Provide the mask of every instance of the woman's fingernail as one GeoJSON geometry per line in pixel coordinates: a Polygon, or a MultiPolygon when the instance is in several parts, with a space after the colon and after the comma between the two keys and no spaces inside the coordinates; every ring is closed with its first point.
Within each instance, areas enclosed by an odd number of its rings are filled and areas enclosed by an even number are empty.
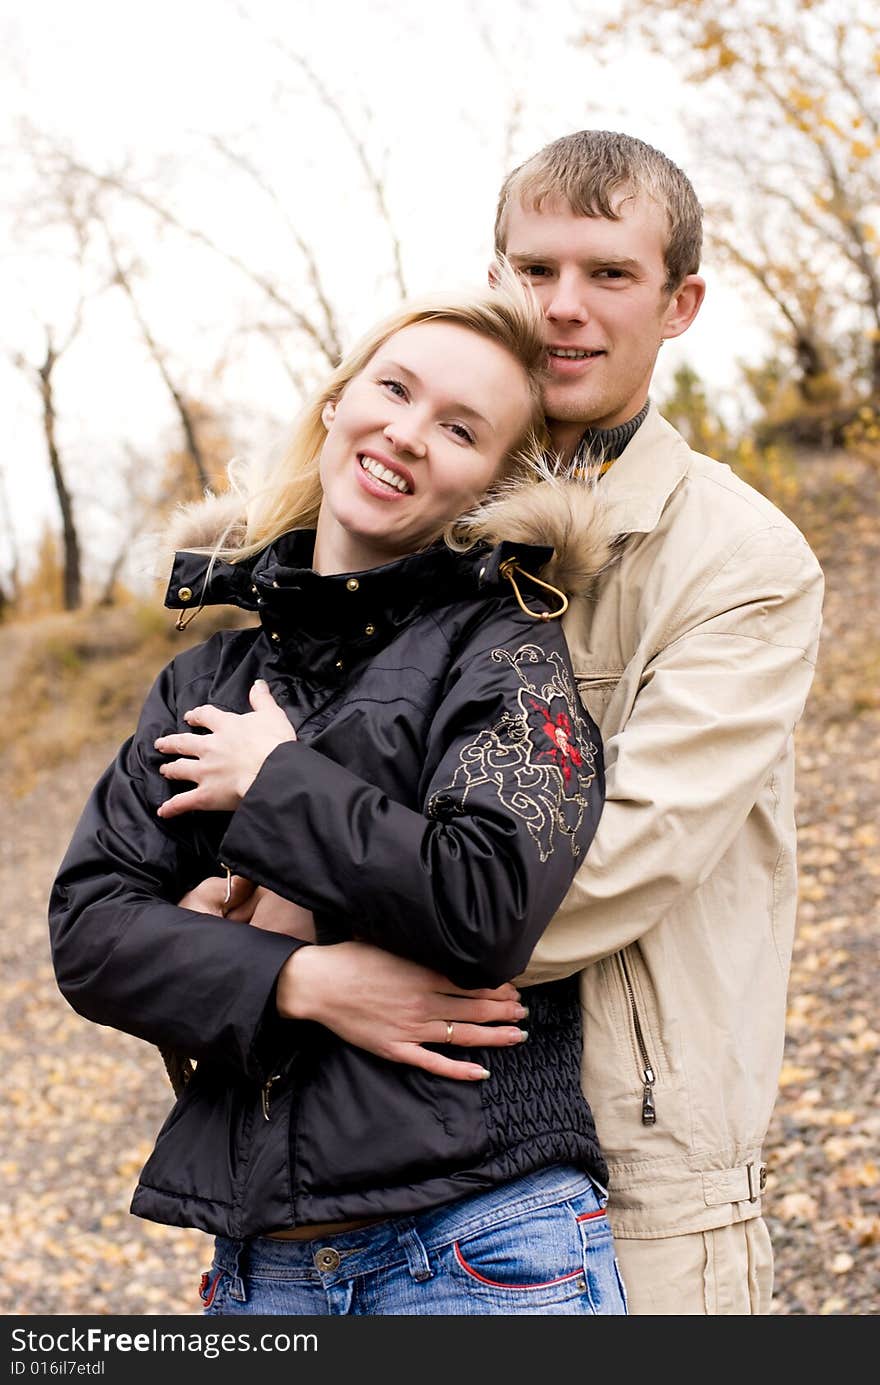
{"type": "Polygon", "coordinates": [[[489,1070],[481,1067],[477,1069],[478,1074],[480,1080],[485,1080],[490,1078],[491,1074],[489,1070]]]}
{"type": "Polygon", "coordinates": [[[516,1018],[519,1019],[527,1018],[530,1012],[528,1007],[521,1007],[519,1013],[516,1018]]]}
{"type": "Polygon", "coordinates": [[[519,1034],[520,1036],[519,1041],[524,1042],[528,1039],[529,1035],[529,1031],[520,1029],[519,1034]]]}

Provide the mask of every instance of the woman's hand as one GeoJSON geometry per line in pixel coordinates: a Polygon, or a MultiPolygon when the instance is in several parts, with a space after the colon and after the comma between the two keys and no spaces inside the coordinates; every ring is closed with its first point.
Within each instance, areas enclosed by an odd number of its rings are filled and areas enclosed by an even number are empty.
{"type": "Polygon", "coordinates": [[[474,1081],[488,1077],[481,1052],[474,1054],[478,1061],[452,1058],[423,1045],[449,1044],[478,1050],[522,1043],[527,1034],[514,1023],[528,1014],[511,982],[493,990],[466,991],[425,967],[386,952],[370,944],[354,941],[296,950],[279,971],[275,1005],[282,1018],[316,1020],[346,1041],[384,1058],[448,1078],[474,1081]]]}
{"type": "Polygon", "coordinates": [[[193,810],[234,811],[256,777],[266,758],[280,743],[296,740],[296,734],[284,711],[277,703],[264,680],[256,680],[248,694],[252,712],[241,714],[224,711],[208,704],[190,710],[183,715],[189,725],[205,727],[210,734],[181,733],[160,737],[153,743],[160,753],[181,757],[160,766],[160,773],[170,781],[193,781],[197,788],[170,797],[156,810],[159,817],[169,819],[193,810]]]}

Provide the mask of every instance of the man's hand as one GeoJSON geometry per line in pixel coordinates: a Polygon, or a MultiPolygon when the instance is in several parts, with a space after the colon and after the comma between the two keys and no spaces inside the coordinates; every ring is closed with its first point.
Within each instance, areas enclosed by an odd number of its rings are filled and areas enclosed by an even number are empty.
{"type": "Polygon", "coordinates": [[[282,967],[277,981],[276,1006],[282,1018],[308,1019],[321,1023],[347,1042],[387,1059],[416,1067],[442,1077],[477,1081],[488,1076],[487,1069],[477,1063],[454,1059],[426,1048],[425,1044],[448,1044],[473,1048],[504,1047],[524,1041],[525,1033],[511,1022],[527,1016],[514,986],[508,983],[494,990],[465,991],[435,972],[366,943],[354,941],[297,950],[282,967]]]}
{"type": "Polygon", "coordinates": [[[179,906],[203,913],[225,918],[312,942],[316,939],[314,919],[312,912],[239,875],[232,875],[228,883],[226,877],[207,877],[178,901],[179,906]]]}
{"type": "Polygon", "coordinates": [[[251,926],[283,934],[309,942],[316,942],[316,933],[313,912],[290,901],[260,885],[254,892],[252,898],[253,910],[248,921],[251,926]]]}
{"type": "Polygon", "coordinates": [[[178,906],[198,912],[248,922],[254,908],[253,897],[255,889],[253,882],[239,875],[233,875],[229,881],[226,877],[208,877],[183,896],[178,902],[178,906]]]}
{"type": "Polygon", "coordinates": [[[252,783],[268,755],[281,743],[296,740],[296,734],[284,711],[275,701],[264,680],[256,680],[248,695],[253,712],[241,714],[224,711],[209,704],[197,707],[183,714],[188,725],[204,727],[211,734],[181,733],[160,737],[153,743],[159,752],[180,757],[160,766],[160,773],[171,781],[192,781],[198,787],[171,797],[156,810],[159,817],[169,819],[193,810],[234,811],[252,783]]]}

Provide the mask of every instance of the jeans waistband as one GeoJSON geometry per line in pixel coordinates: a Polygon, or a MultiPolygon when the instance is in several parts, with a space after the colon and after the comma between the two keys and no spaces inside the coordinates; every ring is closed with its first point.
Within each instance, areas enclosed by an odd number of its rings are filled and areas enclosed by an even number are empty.
{"type": "Polygon", "coordinates": [[[418,1231],[417,1241],[426,1248],[436,1249],[461,1239],[491,1222],[496,1223],[595,1189],[597,1207],[603,1207],[608,1195],[583,1171],[575,1167],[555,1165],[417,1215],[394,1218],[357,1230],[304,1241],[255,1237],[246,1241],[217,1237],[215,1263],[236,1278],[241,1273],[313,1274],[316,1267],[326,1273],[338,1268],[345,1277],[413,1259],[413,1231],[418,1231]]]}

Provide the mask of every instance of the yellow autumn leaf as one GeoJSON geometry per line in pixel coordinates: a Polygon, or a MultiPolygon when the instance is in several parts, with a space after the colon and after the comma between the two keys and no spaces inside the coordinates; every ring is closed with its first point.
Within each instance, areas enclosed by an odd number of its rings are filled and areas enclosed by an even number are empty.
{"type": "Polygon", "coordinates": [[[775,1210],[777,1215],[781,1220],[788,1221],[799,1220],[809,1222],[815,1219],[818,1214],[818,1205],[816,1199],[808,1193],[792,1193],[782,1197],[776,1205],[775,1210]]]}
{"type": "Polygon", "coordinates": [[[800,1084],[815,1077],[815,1069],[801,1067],[791,1064],[787,1064],[782,1067],[779,1077],[779,1087],[786,1087],[800,1084]]]}
{"type": "Polygon", "coordinates": [[[831,1122],[834,1126],[841,1127],[848,1127],[854,1124],[857,1118],[854,1112],[847,1110],[839,1110],[832,1113],[831,1122]]]}
{"type": "Polygon", "coordinates": [[[829,1138],[823,1142],[823,1152],[828,1160],[833,1163],[843,1163],[851,1153],[853,1148],[853,1141],[838,1136],[829,1138]]]}
{"type": "Polygon", "coordinates": [[[819,1315],[828,1315],[841,1313],[845,1313],[847,1308],[847,1304],[845,1299],[838,1297],[832,1297],[825,1300],[822,1304],[819,1310],[819,1315]]]}

